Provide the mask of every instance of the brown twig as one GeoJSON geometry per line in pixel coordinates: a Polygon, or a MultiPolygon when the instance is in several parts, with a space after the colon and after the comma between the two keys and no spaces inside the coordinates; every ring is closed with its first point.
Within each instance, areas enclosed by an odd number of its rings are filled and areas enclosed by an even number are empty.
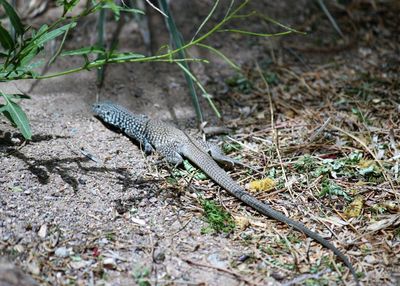
{"type": "Polygon", "coordinates": [[[203,263],[198,262],[185,258],[180,257],[182,260],[189,264],[212,269],[217,270],[217,271],[226,273],[233,276],[237,279],[246,283],[250,285],[261,285],[263,284],[256,283],[248,279],[236,272],[231,271],[231,270],[203,263]]]}

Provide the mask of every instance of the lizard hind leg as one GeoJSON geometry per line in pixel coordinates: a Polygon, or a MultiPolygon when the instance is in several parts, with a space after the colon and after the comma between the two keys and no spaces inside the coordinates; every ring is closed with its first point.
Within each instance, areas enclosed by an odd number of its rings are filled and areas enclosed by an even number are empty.
{"type": "Polygon", "coordinates": [[[159,147],[158,146],[157,150],[166,160],[169,164],[171,164],[175,167],[183,163],[183,157],[175,150],[174,146],[166,145],[164,145],[159,147]]]}
{"type": "Polygon", "coordinates": [[[209,142],[202,141],[198,142],[203,146],[208,154],[216,161],[226,166],[232,167],[236,164],[241,164],[238,160],[231,158],[230,157],[225,155],[222,150],[219,146],[209,142]]]}

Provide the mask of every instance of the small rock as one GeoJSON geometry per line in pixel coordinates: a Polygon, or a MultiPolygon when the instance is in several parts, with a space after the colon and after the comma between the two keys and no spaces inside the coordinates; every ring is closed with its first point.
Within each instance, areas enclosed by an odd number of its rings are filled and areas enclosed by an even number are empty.
{"type": "Polygon", "coordinates": [[[64,258],[69,256],[70,252],[66,247],[60,247],[55,250],[55,254],[57,257],[61,257],[64,258]]]}
{"type": "Polygon", "coordinates": [[[158,252],[156,251],[155,255],[154,256],[154,260],[156,263],[160,263],[164,262],[166,257],[164,252],[160,252],[162,251],[158,252]]]}
{"type": "Polygon", "coordinates": [[[18,145],[22,142],[21,141],[19,138],[14,137],[12,138],[11,139],[11,140],[13,144],[18,145]]]}
{"type": "Polygon", "coordinates": [[[215,267],[222,268],[227,268],[228,266],[228,261],[225,259],[221,259],[219,255],[220,254],[215,253],[208,256],[207,259],[210,263],[212,265],[215,267]]]}
{"type": "Polygon", "coordinates": [[[13,247],[13,250],[17,252],[17,253],[21,253],[25,250],[24,246],[23,246],[20,244],[16,245],[13,247]]]}
{"type": "Polygon", "coordinates": [[[101,240],[100,238],[99,245],[102,246],[107,245],[109,242],[110,241],[106,238],[102,238],[101,240]]]}
{"type": "Polygon", "coordinates": [[[244,254],[242,255],[238,258],[238,261],[242,262],[242,263],[249,259],[250,258],[252,257],[246,254],[244,254]]]}
{"type": "Polygon", "coordinates": [[[138,218],[132,217],[131,220],[132,222],[141,226],[146,226],[146,221],[138,218]]]}
{"type": "Polygon", "coordinates": [[[117,265],[116,260],[113,258],[105,258],[103,262],[103,266],[108,269],[115,269],[117,265]]]}
{"type": "Polygon", "coordinates": [[[70,262],[70,266],[74,269],[80,269],[86,267],[89,263],[88,261],[82,260],[80,261],[74,261],[70,262]]]}
{"type": "Polygon", "coordinates": [[[28,264],[27,263],[27,268],[30,273],[35,275],[39,275],[40,273],[40,269],[37,262],[35,261],[33,261],[28,264]]]}
{"type": "Polygon", "coordinates": [[[38,232],[38,236],[43,239],[47,236],[47,224],[43,224],[40,228],[38,232]]]}
{"type": "Polygon", "coordinates": [[[149,202],[153,204],[157,202],[159,200],[155,197],[152,198],[151,199],[150,197],[149,202]]]}
{"type": "Polygon", "coordinates": [[[250,222],[248,218],[240,216],[236,216],[238,217],[235,217],[235,220],[236,224],[240,230],[245,230],[250,224],[250,222]]]}
{"type": "Polygon", "coordinates": [[[372,255],[368,255],[364,258],[365,262],[366,262],[370,264],[375,264],[376,262],[376,260],[374,256],[372,255]]]}

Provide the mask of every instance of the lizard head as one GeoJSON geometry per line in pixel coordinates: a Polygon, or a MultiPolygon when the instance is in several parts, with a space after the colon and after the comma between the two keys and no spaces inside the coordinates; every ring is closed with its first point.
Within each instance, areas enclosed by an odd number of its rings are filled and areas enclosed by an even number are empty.
{"type": "Polygon", "coordinates": [[[92,109],[95,116],[108,125],[119,128],[119,129],[124,130],[127,128],[139,128],[148,121],[147,117],[143,115],[139,115],[132,113],[127,109],[119,105],[107,101],[105,102],[101,102],[93,104],[92,109]]]}
{"type": "Polygon", "coordinates": [[[114,124],[115,117],[117,106],[114,104],[110,102],[100,102],[92,105],[92,110],[95,116],[99,118],[105,122],[110,124],[114,124]]]}

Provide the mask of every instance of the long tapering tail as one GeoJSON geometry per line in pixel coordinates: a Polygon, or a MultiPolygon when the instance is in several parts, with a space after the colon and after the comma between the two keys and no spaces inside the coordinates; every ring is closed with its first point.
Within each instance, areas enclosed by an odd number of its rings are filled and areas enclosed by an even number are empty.
{"type": "Polygon", "coordinates": [[[350,270],[355,280],[357,285],[360,285],[356,272],[352,264],[344,254],[331,243],[299,222],[291,219],[282,213],[275,210],[266,204],[258,200],[247,192],[241,187],[207,154],[202,151],[192,144],[187,144],[181,154],[195,164],[213,180],[227,191],[240,200],[249,206],[253,208],[262,214],[284,223],[305,234],[327,248],[333,251],[335,255],[339,257],[350,270]]]}

